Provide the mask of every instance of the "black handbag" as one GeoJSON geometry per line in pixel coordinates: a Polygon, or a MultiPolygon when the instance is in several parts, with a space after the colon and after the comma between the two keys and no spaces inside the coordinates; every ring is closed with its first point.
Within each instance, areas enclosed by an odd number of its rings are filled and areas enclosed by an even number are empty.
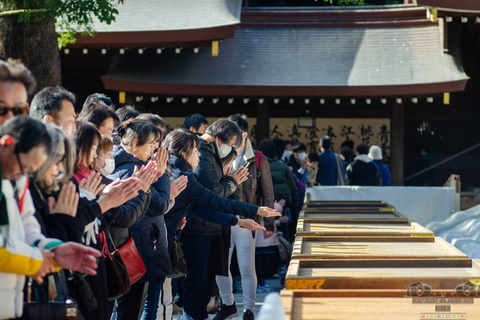
{"type": "MultiPolygon", "coordinates": [[[[111,240],[114,250],[105,257],[105,263],[107,279],[108,294],[109,300],[114,300],[120,297],[130,291],[131,283],[129,274],[124,262],[119,252],[115,246],[112,240],[111,240]]],[[[111,239],[112,239],[110,234],[109,231],[106,231],[111,239]]]]}
{"type": "Polygon", "coordinates": [[[171,255],[170,257],[171,259],[173,273],[172,274],[167,276],[169,278],[178,278],[183,276],[187,274],[188,270],[187,264],[184,258],[184,254],[181,245],[176,236],[174,236],[171,255]]]}
{"type": "Polygon", "coordinates": [[[70,297],[78,303],[79,310],[90,313],[97,309],[98,303],[92,291],[90,286],[84,278],[84,275],[80,272],[74,271],[66,271],[68,276],[67,281],[68,290],[70,297]]]}
{"type": "Polygon", "coordinates": [[[35,282],[32,278],[28,278],[25,288],[23,314],[21,319],[54,320],[77,320],[79,317],[79,312],[77,302],[70,300],[68,294],[65,276],[63,272],[59,272],[47,275],[42,284],[35,282]]]}

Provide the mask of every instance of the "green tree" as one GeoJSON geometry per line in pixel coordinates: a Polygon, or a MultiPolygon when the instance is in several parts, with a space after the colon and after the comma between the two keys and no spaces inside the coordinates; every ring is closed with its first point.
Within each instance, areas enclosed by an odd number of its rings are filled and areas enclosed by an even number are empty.
{"type": "Polygon", "coordinates": [[[74,42],[76,34],[93,35],[92,23],[94,19],[109,24],[115,20],[118,10],[114,7],[118,4],[123,4],[123,0],[6,0],[0,2],[0,59],[5,60],[9,58],[19,59],[31,70],[38,82],[38,89],[48,86],[61,85],[60,55],[58,49],[69,43],[74,42]],[[62,31],[58,35],[55,28],[56,24],[62,31]]]}

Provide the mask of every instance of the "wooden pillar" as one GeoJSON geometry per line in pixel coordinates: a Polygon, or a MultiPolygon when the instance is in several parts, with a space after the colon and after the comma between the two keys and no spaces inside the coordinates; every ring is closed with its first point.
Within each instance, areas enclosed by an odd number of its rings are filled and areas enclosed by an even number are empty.
{"type": "Polygon", "coordinates": [[[256,137],[257,145],[264,139],[269,138],[270,130],[270,106],[271,100],[265,99],[262,104],[257,101],[256,109],[257,121],[256,133],[256,137]]]}
{"type": "Polygon", "coordinates": [[[403,103],[398,104],[395,100],[391,107],[391,157],[390,155],[391,185],[394,186],[403,186],[404,170],[404,107],[403,103]]]}

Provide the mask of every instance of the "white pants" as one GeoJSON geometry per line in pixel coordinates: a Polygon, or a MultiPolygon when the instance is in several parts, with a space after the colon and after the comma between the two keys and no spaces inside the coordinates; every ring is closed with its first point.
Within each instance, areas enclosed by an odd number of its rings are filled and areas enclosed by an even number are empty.
{"type": "Polygon", "coordinates": [[[173,315],[173,308],[172,299],[173,301],[172,293],[171,278],[166,278],[163,284],[162,290],[160,291],[159,302],[156,319],[161,320],[171,320],[173,315]]]}
{"type": "MultiPolygon", "coordinates": [[[[229,266],[230,266],[233,250],[236,247],[237,258],[242,281],[243,297],[243,305],[245,310],[251,310],[253,313],[256,298],[257,280],[255,269],[255,239],[252,234],[252,231],[236,225],[236,226],[231,227],[231,244],[229,254],[229,266]]],[[[232,277],[229,269],[229,276],[216,276],[216,281],[219,288],[223,304],[228,305],[232,305],[234,302],[234,297],[232,291],[232,277]]]]}

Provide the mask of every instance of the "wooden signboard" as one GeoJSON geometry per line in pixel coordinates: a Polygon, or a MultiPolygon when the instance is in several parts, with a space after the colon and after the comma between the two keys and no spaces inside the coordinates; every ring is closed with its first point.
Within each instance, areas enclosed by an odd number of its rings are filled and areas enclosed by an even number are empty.
{"type": "Polygon", "coordinates": [[[480,297],[435,297],[435,299],[423,299],[416,297],[323,297],[320,291],[311,291],[305,292],[293,290],[282,290],[281,296],[286,316],[284,320],[344,320],[348,319],[363,320],[380,320],[384,319],[397,320],[440,319],[480,319],[480,297]]]}
{"type": "Polygon", "coordinates": [[[441,238],[421,237],[377,237],[359,236],[329,237],[319,236],[317,237],[296,237],[293,249],[292,259],[440,259],[469,259],[466,255],[452,245],[441,238]]]}
{"type": "Polygon", "coordinates": [[[351,289],[388,290],[394,289],[403,290],[415,283],[419,283],[436,290],[454,290],[458,287],[468,282],[478,282],[480,278],[480,267],[479,260],[462,259],[390,260],[368,260],[291,260],[286,277],[286,289],[333,289],[347,290],[351,289]]]}
{"type": "Polygon", "coordinates": [[[415,222],[410,222],[410,224],[345,224],[323,223],[310,220],[298,219],[296,236],[307,236],[379,236],[377,237],[386,236],[421,237],[434,237],[434,233],[415,222]]]}
{"type": "Polygon", "coordinates": [[[405,224],[409,225],[409,219],[396,211],[390,212],[351,212],[322,212],[304,210],[300,212],[299,219],[312,222],[333,223],[367,223],[374,224],[372,223],[405,224]]]}

